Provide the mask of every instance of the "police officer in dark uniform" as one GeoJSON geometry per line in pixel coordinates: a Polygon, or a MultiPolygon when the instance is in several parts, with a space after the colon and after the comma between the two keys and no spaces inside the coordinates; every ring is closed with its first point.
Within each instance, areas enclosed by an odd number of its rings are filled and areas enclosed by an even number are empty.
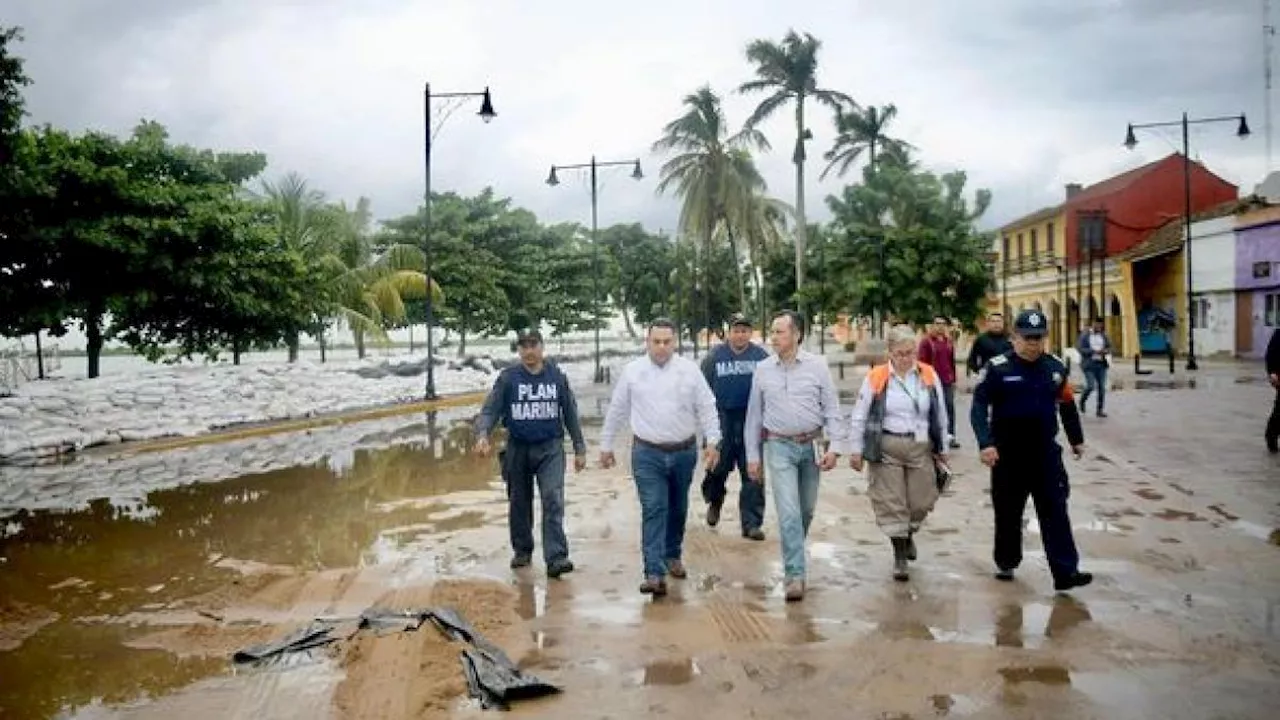
{"type": "Polygon", "coordinates": [[[1079,559],[1067,510],[1069,483],[1057,440],[1059,415],[1076,459],[1083,454],[1084,433],[1065,364],[1058,358],[1043,351],[1043,340],[1049,329],[1047,317],[1038,310],[1021,311],[1014,323],[1014,350],[992,357],[980,372],[971,410],[971,423],[981,451],[981,461],[991,469],[991,494],[995,517],[995,546],[993,555],[999,580],[1011,581],[1022,559],[1022,519],[1028,496],[1033,499],[1055,588],[1059,593],[1090,584],[1093,575],[1078,570],[1079,559]]]}

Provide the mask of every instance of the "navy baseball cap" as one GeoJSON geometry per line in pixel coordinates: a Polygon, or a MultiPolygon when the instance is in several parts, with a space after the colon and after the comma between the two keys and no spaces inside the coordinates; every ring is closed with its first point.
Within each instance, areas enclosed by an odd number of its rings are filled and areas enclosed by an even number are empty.
{"type": "Polygon", "coordinates": [[[753,327],[753,324],[749,318],[741,312],[732,314],[729,318],[729,327],[742,326],[753,327]]]}
{"type": "Polygon", "coordinates": [[[517,331],[517,344],[532,342],[541,343],[543,338],[539,330],[532,328],[525,328],[517,331]]]}
{"type": "Polygon", "coordinates": [[[1018,335],[1030,338],[1040,338],[1048,334],[1050,328],[1047,317],[1040,310],[1031,309],[1020,311],[1014,323],[1014,332],[1018,335]]]}

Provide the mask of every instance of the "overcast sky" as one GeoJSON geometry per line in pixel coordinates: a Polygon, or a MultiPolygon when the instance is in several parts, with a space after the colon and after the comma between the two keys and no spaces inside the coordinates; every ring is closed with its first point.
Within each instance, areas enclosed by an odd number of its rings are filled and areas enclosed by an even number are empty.
{"type": "MultiPolygon", "coordinates": [[[[682,97],[705,83],[724,95],[730,121],[743,121],[755,102],[733,90],[753,73],[743,49],[753,37],[780,38],[791,27],[822,39],[819,83],[868,104],[897,104],[896,135],[918,146],[924,165],[937,170],[966,169],[972,186],[992,188],[995,201],[983,225],[990,226],[1060,200],[1064,182],[1091,183],[1178,149],[1178,129],[1140,132],[1136,151],[1122,147],[1126,123],[1247,112],[1254,136],[1238,142],[1231,123],[1193,129],[1192,155],[1247,191],[1266,174],[1261,0],[809,0],[754,5],[726,0],[657,0],[634,3],[569,0],[7,0],[0,23],[24,26],[26,41],[17,47],[35,84],[27,90],[29,121],[125,133],[142,117],[163,122],[176,141],[224,150],[257,149],[269,155],[268,178],[296,170],[336,200],[369,196],[379,219],[411,212],[422,196],[422,83],[429,80],[436,91],[476,91],[491,85],[498,118],[486,126],[473,115],[479,102],[458,109],[436,139],[434,188],[474,194],[488,184],[545,220],[590,222],[587,183],[564,174],[558,188],[543,184],[549,165],[641,157],[649,177],[637,185],[623,169],[604,174],[599,223],[642,221],[652,229],[674,229],[677,204],[654,194],[658,160],[647,153],[665,122],[680,114],[682,97]]],[[[795,133],[788,111],[763,127],[777,149],[759,159],[773,195],[795,198],[789,152],[795,133]]],[[[817,182],[821,162],[809,166],[809,207],[819,220],[828,216],[823,200],[842,181],[817,182]]],[[[819,158],[834,136],[826,112],[814,110],[812,158],[819,158]]]]}

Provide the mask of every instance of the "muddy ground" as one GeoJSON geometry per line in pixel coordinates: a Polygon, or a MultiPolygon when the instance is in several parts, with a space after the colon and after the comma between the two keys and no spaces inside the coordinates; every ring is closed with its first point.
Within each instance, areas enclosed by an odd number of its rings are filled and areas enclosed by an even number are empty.
{"type": "MultiPolygon", "coordinates": [[[[769,508],[764,544],[740,539],[732,499],[719,529],[706,528],[695,489],[685,558],[691,574],[659,602],[639,594],[638,508],[627,472],[591,470],[570,478],[568,529],[578,572],[548,582],[540,564],[515,574],[507,568],[504,495],[492,461],[471,457],[466,408],[428,418],[394,419],[297,436],[297,457],[284,452],[281,438],[240,442],[230,454],[253,460],[220,480],[188,474],[212,448],[166,452],[129,476],[150,490],[86,503],[75,465],[43,480],[40,508],[0,518],[0,718],[395,718],[488,716],[467,699],[456,647],[433,630],[376,637],[362,634],[283,664],[248,670],[231,668],[230,653],[323,617],[352,618],[368,607],[454,606],[529,671],[564,687],[564,694],[516,706],[516,717],[829,718],[1272,718],[1280,700],[1280,458],[1266,454],[1259,437],[1270,390],[1227,373],[1187,390],[1113,392],[1107,419],[1087,418],[1087,459],[1071,465],[1073,518],[1085,568],[1098,574],[1094,585],[1069,597],[1053,595],[1034,520],[1028,521],[1027,557],[1017,583],[1001,585],[990,578],[991,509],[970,433],[963,431],[955,492],[942,500],[919,540],[921,557],[908,584],[891,581],[888,543],[875,528],[861,478],[845,467],[825,475],[810,546],[810,593],[803,603],[784,604],[774,516],[769,508]]],[[[585,388],[584,412],[598,414],[601,400],[585,388]]],[[[125,470],[135,458],[97,460],[125,470]]]]}

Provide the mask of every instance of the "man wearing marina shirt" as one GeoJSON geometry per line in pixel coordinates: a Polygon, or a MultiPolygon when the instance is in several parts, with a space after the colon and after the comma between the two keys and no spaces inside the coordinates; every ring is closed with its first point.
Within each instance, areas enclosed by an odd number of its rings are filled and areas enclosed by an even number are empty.
{"type": "Polygon", "coordinates": [[[486,457],[490,451],[489,435],[499,420],[508,430],[508,443],[501,460],[502,474],[508,492],[510,540],[514,554],[510,564],[514,570],[530,565],[534,548],[533,525],[533,498],[535,477],[542,506],[542,543],[547,575],[553,579],[574,570],[563,525],[565,505],[564,481],[566,461],[563,445],[566,428],[571,438],[575,455],[575,472],[581,472],[586,467],[586,447],[574,394],[564,373],[553,364],[545,361],[542,335],[535,328],[518,331],[517,342],[520,363],[505,369],[500,373],[475,423],[476,453],[486,457]]]}
{"type": "Polygon", "coordinates": [[[741,313],[735,313],[731,318],[727,340],[707,353],[702,364],[702,370],[715,396],[723,437],[719,461],[714,467],[707,468],[702,484],[702,495],[708,506],[706,521],[712,528],[719,523],[722,506],[727,494],[727,481],[735,466],[740,474],[739,515],[742,537],[761,542],[766,537],[762,528],[766,501],[763,485],[750,479],[747,473],[747,460],[743,434],[753,374],[757,363],[770,355],[764,348],[752,342],[753,326],[751,320],[741,313]]]}

